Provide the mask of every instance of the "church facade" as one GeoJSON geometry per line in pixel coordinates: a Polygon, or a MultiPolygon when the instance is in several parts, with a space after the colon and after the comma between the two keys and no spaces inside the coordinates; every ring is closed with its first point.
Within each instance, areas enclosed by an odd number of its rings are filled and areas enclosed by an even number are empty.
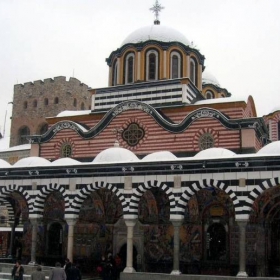
{"type": "MultiPolygon", "coordinates": [[[[127,273],[138,271],[150,272],[215,274],[219,275],[262,276],[275,275],[280,256],[279,198],[280,156],[280,146],[276,135],[272,142],[270,137],[277,127],[270,119],[257,117],[253,98],[249,96],[246,100],[237,100],[210,74],[206,72],[204,64],[205,57],[179,32],[156,21],[154,25],[142,28],[131,33],[117,50],[113,51],[106,60],[109,68],[109,87],[85,90],[91,94],[91,110],[84,104],[82,111],[64,111],[45,120],[47,127],[34,133],[19,134],[29,138],[31,145],[30,157],[21,159],[12,165],[4,161],[0,161],[0,187],[3,222],[11,224],[11,233],[0,232],[2,240],[1,254],[19,255],[26,262],[51,265],[66,257],[80,264],[85,271],[90,266],[92,271],[103,255],[119,253],[123,260],[123,270],[127,273]]],[[[86,99],[86,94],[78,101],[79,88],[69,101],[72,106],[86,99]]],[[[25,99],[17,104],[27,104],[25,99]]]]}

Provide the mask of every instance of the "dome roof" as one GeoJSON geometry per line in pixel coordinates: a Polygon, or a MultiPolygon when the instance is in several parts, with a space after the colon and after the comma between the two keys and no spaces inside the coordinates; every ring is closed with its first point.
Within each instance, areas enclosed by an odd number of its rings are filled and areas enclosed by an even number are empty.
{"type": "Polygon", "coordinates": [[[152,25],[150,26],[143,27],[141,28],[136,30],[129,35],[127,37],[122,43],[121,46],[130,43],[134,44],[152,40],[164,42],[180,42],[186,46],[191,45],[189,41],[183,34],[176,30],[172,28],[166,26],[158,25],[152,25]]]}
{"type": "Polygon", "coordinates": [[[25,167],[32,166],[34,167],[39,166],[43,166],[50,165],[50,163],[47,159],[39,157],[26,157],[28,158],[23,158],[16,162],[13,166],[16,167],[25,167]]]}
{"type": "Polygon", "coordinates": [[[135,162],[140,161],[138,157],[132,152],[126,149],[119,147],[111,147],[113,148],[109,148],[101,152],[97,155],[93,161],[93,163],[103,163],[122,162],[135,162]]]}
{"type": "Polygon", "coordinates": [[[174,154],[168,151],[158,151],[160,152],[155,152],[148,155],[143,158],[142,161],[154,161],[171,160],[176,160],[177,158],[174,154]]]}
{"type": "Polygon", "coordinates": [[[210,158],[217,158],[232,157],[236,155],[235,153],[227,149],[223,148],[210,148],[201,151],[194,156],[194,158],[201,158],[205,159],[210,158]]]}
{"type": "Polygon", "coordinates": [[[267,145],[260,149],[257,153],[259,155],[273,155],[280,154],[280,141],[276,141],[274,142],[273,142],[267,145]]]}
{"type": "Polygon", "coordinates": [[[205,70],[202,74],[202,84],[212,84],[216,86],[220,87],[220,85],[218,81],[215,76],[211,73],[209,71],[205,70]]]}
{"type": "Polygon", "coordinates": [[[71,158],[66,157],[64,158],[60,158],[52,162],[51,165],[56,166],[74,165],[80,164],[80,162],[71,158]]]}

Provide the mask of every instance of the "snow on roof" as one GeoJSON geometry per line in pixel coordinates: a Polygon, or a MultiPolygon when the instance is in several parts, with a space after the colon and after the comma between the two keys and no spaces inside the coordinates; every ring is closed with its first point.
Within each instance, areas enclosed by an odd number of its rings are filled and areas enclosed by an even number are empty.
{"type": "Polygon", "coordinates": [[[1,138],[0,141],[0,149],[1,151],[6,149],[9,148],[10,137],[3,137],[5,138],[1,138]]]}
{"type": "Polygon", "coordinates": [[[58,114],[57,117],[75,116],[83,115],[87,115],[91,113],[91,110],[83,110],[77,111],[65,110],[67,111],[63,111],[58,114]]]}
{"type": "Polygon", "coordinates": [[[73,165],[80,164],[80,162],[71,158],[66,157],[64,158],[60,158],[52,162],[51,163],[52,166],[58,166],[73,165]]]}
{"type": "Polygon", "coordinates": [[[11,167],[11,165],[6,161],[2,159],[0,159],[0,168],[11,167]]]}
{"type": "Polygon", "coordinates": [[[174,154],[168,151],[158,151],[160,152],[155,152],[148,155],[143,158],[142,161],[157,161],[172,160],[176,160],[177,158],[174,154]]]}
{"type": "Polygon", "coordinates": [[[121,46],[126,45],[124,44],[132,43],[134,44],[143,42],[151,40],[154,40],[164,42],[180,42],[187,46],[191,44],[190,43],[189,41],[183,34],[176,30],[172,28],[166,26],[158,25],[151,25],[153,26],[148,26],[140,28],[136,30],[129,35],[127,37],[122,43],[121,46]]]}
{"type": "Polygon", "coordinates": [[[202,74],[202,84],[212,84],[217,86],[220,87],[220,85],[218,81],[214,75],[208,71],[207,70],[203,70],[205,71],[202,74]]]}
{"type": "Polygon", "coordinates": [[[223,158],[228,157],[226,158],[234,157],[236,154],[233,152],[227,149],[223,148],[210,148],[201,151],[194,156],[194,158],[201,158],[205,159],[212,158],[223,158]]]}
{"type": "Polygon", "coordinates": [[[118,147],[112,147],[100,152],[95,158],[93,161],[93,163],[103,163],[122,162],[136,162],[140,161],[138,157],[132,152],[124,148],[118,147]]]}
{"type": "Polygon", "coordinates": [[[247,100],[241,100],[240,98],[232,97],[226,97],[222,98],[219,98],[209,99],[198,101],[193,104],[198,105],[203,105],[210,104],[221,103],[238,102],[246,102],[247,104],[247,100]]]}
{"type": "Polygon", "coordinates": [[[2,150],[1,148],[0,152],[8,152],[13,151],[26,150],[30,150],[31,148],[31,144],[24,144],[22,145],[14,146],[9,148],[9,147],[5,149],[2,150]]]}
{"type": "Polygon", "coordinates": [[[277,141],[270,143],[262,148],[257,152],[257,155],[279,155],[280,153],[280,141],[277,141]]]}
{"type": "Polygon", "coordinates": [[[41,166],[45,166],[50,165],[50,161],[47,160],[47,159],[39,157],[26,157],[28,158],[23,158],[16,162],[13,166],[14,167],[26,167],[30,166],[32,167],[41,166]]]}

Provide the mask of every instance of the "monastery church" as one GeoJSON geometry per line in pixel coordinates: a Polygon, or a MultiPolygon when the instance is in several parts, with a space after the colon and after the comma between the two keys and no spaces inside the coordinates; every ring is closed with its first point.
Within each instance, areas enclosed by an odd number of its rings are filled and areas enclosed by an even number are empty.
{"type": "Polygon", "coordinates": [[[158,272],[172,274],[188,274],[256,276],[274,276],[280,261],[280,135],[280,110],[261,117],[257,116],[253,97],[249,96],[242,100],[235,99],[204,66],[205,56],[180,32],[170,27],[162,25],[158,16],[162,7],[156,0],[152,10],[155,14],[154,24],[136,30],[127,36],[119,47],[111,52],[106,59],[109,73],[109,85],[102,88],[91,88],[75,78],[58,77],[15,85],[14,92],[10,147],[7,151],[0,152],[0,253],[2,257],[20,257],[24,263],[54,266],[56,261],[63,261],[66,257],[80,265],[82,271],[94,270],[103,255],[119,254],[123,261],[123,272],[158,272]]]}

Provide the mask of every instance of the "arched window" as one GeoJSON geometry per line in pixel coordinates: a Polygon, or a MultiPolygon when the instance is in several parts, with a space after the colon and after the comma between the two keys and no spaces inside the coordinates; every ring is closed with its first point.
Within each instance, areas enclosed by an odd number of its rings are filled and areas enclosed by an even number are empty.
{"type": "Polygon", "coordinates": [[[171,53],[170,68],[170,75],[171,79],[180,78],[181,76],[181,57],[179,53],[177,52],[173,52],[171,53]]]}
{"type": "Polygon", "coordinates": [[[23,108],[26,109],[27,109],[28,105],[28,102],[26,101],[24,101],[23,108]]]}
{"type": "Polygon", "coordinates": [[[45,124],[41,124],[41,125],[38,130],[39,135],[43,135],[46,131],[47,133],[48,128],[48,124],[46,122],[45,124]]]}
{"type": "Polygon", "coordinates": [[[83,102],[81,104],[81,110],[84,110],[85,108],[85,106],[83,102]]]}
{"type": "Polygon", "coordinates": [[[30,134],[30,130],[27,126],[23,126],[25,127],[20,128],[18,134],[19,138],[18,136],[18,144],[20,145],[29,143],[29,141],[28,137],[30,134]]]}
{"type": "Polygon", "coordinates": [[[59,102],[59,98],[57,97],[55,97],[54,102],[54,104],[58,104],[59,102]]]}
{"type": "Polygon", "coordinates": [[[71,157],[73,152],[73,150],[72,145],[68,143],[64,143],[61,148],[61,157],[71,157]]]}
{"type": "Polygon", "coordinates": [[[190,63],[190,79],[197,87],[197,63],[195,59],[191,58],[190,63]]]}
{"type": "Polygon", "coordinates": [[[117,85],[118,81],[118,64],[117,60],[116,60],[113,65],[112,80],[112,84],[113,86],[117,85]]]}
{"type": "Polygon", "coordinates": [[[215,141],[213,135],[209,133],[205,133],[201,135],[199,139],[199,144],[198,142],[200,150],[203,150],[214,147],[215,141]]]}
{"type": "Polygon", "coordinates": [[[77,105],[77,99],[75,97],[73,101],[73,106],[76,107],[77,105]]]}
{"type": "Polygon", "coordinates": [[[37,106],[37,100],[34,100],[33,103],[33,107],[36,108],[37,106]]]}
{"type": "Polygon", "coordinates": [[[134,53],[131,53],[127,55],[125,59],[125,84],[132,83],[134,82],[134,59],[134,53]]]}
{"type": "Polygon", "coordinates": [[[208,90],[207,92],[206,90],[206,99],[213,99],[214,97],[214,95],[212,91],[208,90]]]}
{"type": "Polygon", "coordinates": [[[154,50],[151,50],[147,52],[146,57],[146,79],[147,81],[152,80],[158,80],[158,52],[154,50]]]}
{"type": "Polygon", "coordinates": [[[46,107],[49,103],[49,102],[48,98],[45,98],[44,100],[44,104],[46,107]]]}

